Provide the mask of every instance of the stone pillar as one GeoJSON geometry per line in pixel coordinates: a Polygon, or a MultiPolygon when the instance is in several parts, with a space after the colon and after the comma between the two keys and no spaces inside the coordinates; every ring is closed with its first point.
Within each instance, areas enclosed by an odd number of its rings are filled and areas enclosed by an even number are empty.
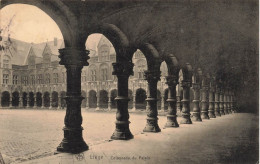
{"type": "Polygon", "coordinates": [[[100,110],[100,92],[101,91],[97,90],[97,106],[95,110],[100,110]]]}
{"type": "Polygon", "coordinates": [[[108,108],[109,112],[111,109],[111,105],[112,101],[111,102],[111,97],[112,96],[108,95],[108,108]]]}
{"type": "Polygon", "coordinates": [[[41,108],[44,108],[44,94],[42,94],[42,104],[41,108]]]}
{"type": "Polygon", "coordinates": [[[231,105],[231,99],[230,90],[228,93],[228,110],[230,114],[232,114],[231,105]]]}
{"type": "Polygon", "coordinates": [[[166,84],[168,84],[168,98],[167,100],[168,104],[168,108],[167,121],[165,127],[179,127],[179,125],[177,121],[177,112],[176,107],[177,109],[176,102],[177,104],[176,95],[176,86],[178,83],[178,76],[171,75],[166,77],[166,84]]]}
{"type": "Polygon", "coordinates": [[[65,99],[67,104],[66,114],[64,122],[66,126],[63,128],[64,132],[64,137],[62,141],[58,147],[57,146],[57,151],[63,152],[74,153],[79,153],[88,150],[88,146],[83,139],[82,133],[83,127],[81,126],[82,122],[81,107],[81,103],[83,99],[81,95],[81,71],[84,66],[88,65],[87,60],[90,58],[88,57],[89,51],[83,49],[68,47],[70,48],[59,49],[60,54],[59,57],[61,59],[60,64],[65,66],[67,73],[67,95],[65,99]]]}
{"type": "Polygon", "coordinates": [[[219,96],[219,105],[220,113],[221,115],[225,115],[224,110],[224,103],[223,105],[224,101],[224,98],[223,93],[224,92],[220,91],[219,96]]]}
{"type": "Polygon", "coordinates": [[[128,95],[128,80],[130,75],[133,75],[133,63],[131,62],[126,61],[122,62],[118,61],[120,62],[114,63],[112,64],[114,69],[113,74],[117,76],[118,82],[118,94],[116,98],[115,99],[117,103],[117,109],[116,120],[115,125],[116,123],[116,128],[114,132],[111,137],[111,139],[120,140],[126,140],[134,138],[130,131],[129,127],[130,121],[129,122],[128,103],[129,100],[128,95]]]}
{"type": "Polygon", "coordinates": [[[209,115],[208,114],[208,109],[209,111],[208,106],[209,108],[207,98],[208,96],[208,89],[209,91],[208,85],[204,85],[203,87],[202,85],[201,94],[201,118],[204,119],[210,119],[209,115]]]}
{"type": "Polygon", "coordinates": [[[193,121],[202,121],[201,117],[201,113],[199,105],[200,99],[200,84],[196,83],[193,83],[192,87],[194,91],[193,108],[193,121]]]}
{"type": "Polygon", "coordinates": [[[50,96],[50,104],[49,109],[52,109],[52,96],[50,96]]]}
{"type": "Polygon", "coordinates": [[[209,117],[212,118],[216,118],[214,111],[215,95],[214,91],[215,91],[214,87],[210,86],[209,95],[209,108],[208,113],[209,111],[209,117]]]}
{"type": "Polygon", "coordinates": [[[215,95],[215,116],[219,116],[220,117],[221,116],[219,106],[219,88],[216,88],[215,95]]]}
{"type": "Polygon", "coordinates": [[[177,110],[176,108],[177,111],[177,114],[180,114],[181,116],[181,107],[182,109],[181,102],[181,96],[180,95],[176,96],[177,103],[176,101],[177,104],[176,105],[177,110]]]}
{"type": "Polygon", "coordinates": [[[34,107],[32,108],[37,108],[37,96],[38,95],[34,94],[34,107]]]}
{"type": "Polygon", "coordinates": [[[0,91],[0,109],[2,106],[2,95],[0,91]]]}
{"type": "Polygon", "coordinates": [[[27,95],[27,108],[31,107],[30,106],[29,102],[30,102],[29,92],[27,95]]]}
{"type": "Polygon", "coordinates": [[[13,107],[12,103],[13,97],[12,96],[12,92],[10,95],[9,106],[9,108],[12,108],[13,107]]]}
{"type": "Polygon", "coordinates": [[[183,118],[180,123],[183,124],[192,124],[192,122],[190,116],[191,115],[190,112],[190,81],[183,81],[182,80],[181,85],[183,89],[183,99],[181,100],[182,102],[182,118],[183,118]]]}
{"type": "Polygon", "coordinates": [[[132,111],[136,111],[136,94],[134,92],[133,97],[133,106],[132,111]]]}
{"type": "MultiPolygon", "coordinates": [[[[19,94],[19,106],[20,108],[23,108],[23,96],[20,96],[20,94],[19,94]]],[[[2,106],[0,105],[0,107],[2,106]]],[[[0,100],[2,100],[0,99],[0,100]]],[[[2,102],[0,101],[0,102],[2,102]]],[[[1,103],[0,103],[1,104],[1,103]]]]}
{"type": "Polygon", "coordinates": [[[89,107],[89,99],[88,94],[90,93],[87,93],[86,98],[86,109],[90,108],[89,107]]]}
{"type": "Polygon", "coordinates": [[[225,114],[229,114],[228,110],[227,101],[227,96],[225,91],[224,93],[224,110],[225,114]]]}
{"type": "Polygon", "coordinates": [[[57,109],[61,109],[61,96],[58,96],[58,105],[57,109]]]}
{"type": "Polygon", "coordinates": [[[147,101],[147,108],[146,108],[148,113],[147,114],[147,123],[143,131],[146,132],[160,132],[161,130],[158,125],[158,121],[157,100],[157,84],[160,79],[160,71],[153,71],[147,70],[149,71],[145,71],[145,79],[147,80],[148,84],[148,93],[146,101],[147,101]]]}

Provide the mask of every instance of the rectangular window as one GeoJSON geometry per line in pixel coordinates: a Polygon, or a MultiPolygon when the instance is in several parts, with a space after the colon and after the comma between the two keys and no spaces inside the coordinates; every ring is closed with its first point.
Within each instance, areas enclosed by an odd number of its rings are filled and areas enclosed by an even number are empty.
{"type": "Polygon", "coordinates": [[[8,68],[9,64],[9,60],[4,59],[3,62],[3,66],[4,68],[8,68]]]}
{"type": "Polygon", "coordinates": [[[43,78],[41,73],[39,76],[38,74],[38,84],[42,84],[43,82],[43,78]]]}
{"type": "Polygon", "coordinates": [[[8,84],[9,79],[9,75],[7,74],[3,74],[3,84],[8,84]]]}
{"type": "Polygon", "coordinates": [[[18,84],[18,76],[17,75],[13,75],[13,84],[18,84]]]}
{"type": "Polygon", "coordinates": [[[35,76],[33,75],[31,75],[31,84],[34,85],[35,85],[35,76]]]}
{"type": "Polygon", "coordinates": [[[58,73],[55,73],[53,74],[54,78],[54,83],[56,83],[57,85],[58,81],[58,73]]]}

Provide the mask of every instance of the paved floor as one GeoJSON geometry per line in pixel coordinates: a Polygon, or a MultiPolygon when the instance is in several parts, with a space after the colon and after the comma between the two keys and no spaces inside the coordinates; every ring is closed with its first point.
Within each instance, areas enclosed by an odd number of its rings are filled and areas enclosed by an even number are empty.
{"type": "Polygon", "coordinates": [[[258,159],[258,116],[251,114],[238,114],[227,115],[216,119],[206,120],[202,122],[195,122],[191,125],[180,125],[180,128],[167,129],[163,129],[166,120],[165,116],[159,116],[159,125],[162,129],[162,133],[142,133],[145,123],[145,115],[141,114],[130,114],[130,127],[135,139],[127,141],[110,141],[110,137],[114,130],[115,113],[103,113],[83,112],[83,123],[84,131],[83,135],[85,140],[91,149],[81,154],[74,155],[63,153],[64,154],[53,155],[55,149],[64,136],[62,130],[65,111],[39,110],[0,110],[0,149],[3,157],[6,163],[18,162],[33,163],[60,163],[64,164],[79,163],[158,163],[223,163],[256,163],[258,159]]]}

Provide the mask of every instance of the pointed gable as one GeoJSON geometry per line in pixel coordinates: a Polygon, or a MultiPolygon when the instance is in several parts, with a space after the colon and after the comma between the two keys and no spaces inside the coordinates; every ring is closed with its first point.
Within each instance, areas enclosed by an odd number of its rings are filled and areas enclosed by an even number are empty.
{"type": "Polygon", "coordinates": [[[25,65],[28,65],[28,61],[31,56],[35,57],[36,56],[34,51],[33,48],[32,44],[31,43],[31,47],[30,47],[28,52],[27,55],[27,56],[24,62],[25,65]]]}
{"type": "Polygon", "coordinates": [[[43,52],[42,51],[42,55],[43,57],[48,54],[49,55],[53,54],[52,53],[51,49],[50,48],[46,42],[43,52]]]}

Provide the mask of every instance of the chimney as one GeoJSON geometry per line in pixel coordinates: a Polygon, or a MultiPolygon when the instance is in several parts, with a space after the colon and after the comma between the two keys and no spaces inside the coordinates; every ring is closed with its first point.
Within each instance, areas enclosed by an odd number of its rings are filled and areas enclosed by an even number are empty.
{"type": "Polygon", "coordinates": [[[57,39],[58,38],[54,37],[54,46],[57,46],[57,39]]]}

